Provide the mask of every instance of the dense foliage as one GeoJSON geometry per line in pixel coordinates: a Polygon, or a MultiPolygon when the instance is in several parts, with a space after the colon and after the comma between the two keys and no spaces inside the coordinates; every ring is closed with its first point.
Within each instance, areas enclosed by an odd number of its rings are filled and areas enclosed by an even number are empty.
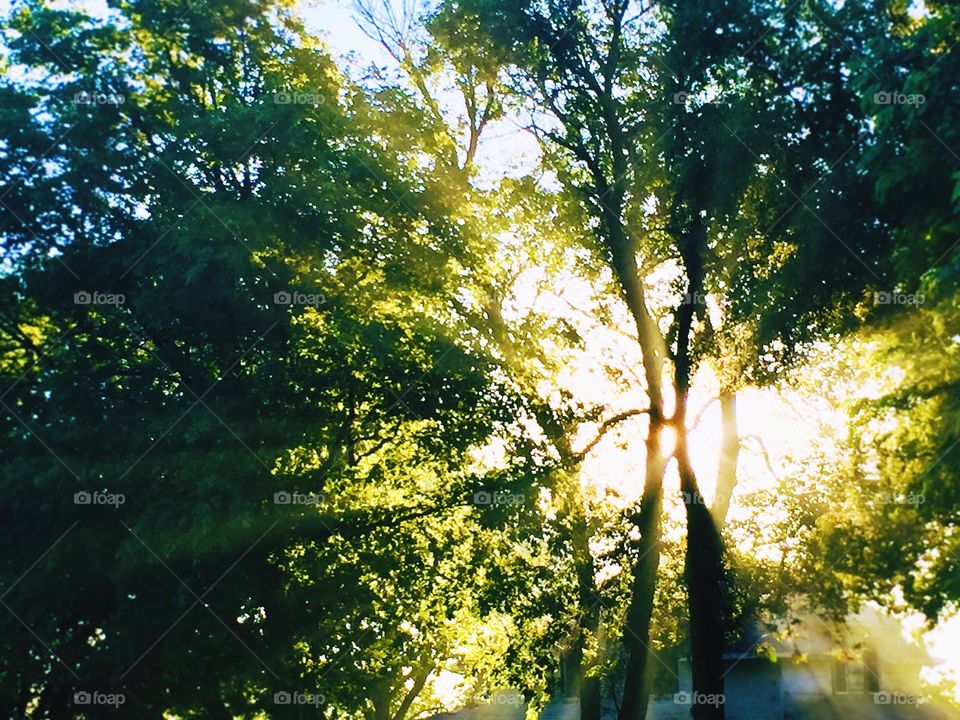
{"type": "MultiPolygon", "coordinates": [[[[552,698],[579,695],[584,720],[599,720],[600,705],[619,706],[621,720],[643,718],[650,694],[672,693],[678,659],[692,653],[695,688],[723,687],[712,658],[751,624],[802,609],[839,617],[865,602],[923,613],[931,624],[955,614],[960,598],[957,459],[960,455],[960,204],[960,12],[953,3],[859,0],[842,3],[454,0],[420,7],[358,2],[360,21],[393,61],[392,70],[347,68],[305,27],[293,3],[273,0],[112,0],[103,8],[19,0],[6,15],[0,102],[0,435],[4,460],[0,574],[0,711],[17,718],[105,717],[123,713],[160,718],[424,718],[518,688],[534,713],[552,698]],[[764,493],[738,497],[736,395],[751,388],[827,403],[843,418],[841,438],[823,436],[764,493]],[[693,404],[701,387],[721,401],[724,427],[716,478],[700,471],[693,404]],[[537,149],[529,168],[505,169],[482,154],[492,126],[526,127],[537,149]],[[619,452],[633,459],[632,475],[598,478],[589,461],[619,452]],[[707,509],[698,483],[718,487],[707,509]]],[[[697,708],[698,717],[722,717],[722,708],[697,708]]]]}

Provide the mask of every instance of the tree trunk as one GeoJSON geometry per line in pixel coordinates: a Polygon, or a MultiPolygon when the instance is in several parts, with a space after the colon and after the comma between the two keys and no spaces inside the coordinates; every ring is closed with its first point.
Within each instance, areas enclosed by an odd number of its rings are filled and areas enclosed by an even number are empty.
{"type": "Polygon", "coordinates": [[[724,580],[723,551],[721,536],[710,511],[704,503],[689,456],[685,423],[686,394],[678,397],[677,424],[677,440],[675,453],[687,517],[687,544],[685,558],[685,575],[688,592],[692,670],[692,715],[695,720],[720,720],[724,719],[724,599],[723,586],[724,580]]]}
{"type": "MultiPolygon", "coordinates": [[[[687,515],[687,543],[685,557],[685,577],[688,594],[692,672],[692,717],[696,720],[721,719],[725,717],[723,689],[724,683],[724,569],[721,537],[712,515],[703,498],[689,456],[686,414],[691,377],[695,369],[695,354],[692,348],[697,295],[703,291],[705,274],[704,255],[707,245],[707,231],[704,195],[707,179],[697,171],[679,184],[680,190],[674,198],[671,213],[688,282],[687,295],[677,311],[676,351],[674,361],[674,383],[676,394],[676,408],[672,421],[676,434],[675,456],[687,515]]],[[[677,136],[679,147],[686,143],[682,129],[677,136]]]]}
{"type": "Polygon", "coordinates": [[[602,692],[602,681],[600,677],[594,676],[583,678],[583,682],[580,689],[580,716],[581,720],[601,720],[602,706],[601,702],[602,692]]]}
{"type": "Polygon", "coordinates": [[[719,398],[721,410],[721,443],[717,477],[716,492],[711,509],[717,528],[720,529],[724,526],[732,497],[737,484],[737,467],[740,443],[737,421],[736,398],[735,392],[726,390],[721,393],[719,398]]]}
{"type": "MultiPolygon", "coordinates": [[[[565,698],[578,697],[580,704],[580,720],[601,720],[601,679],[587,676],[588,668],[583,657],[588,637],[596,635],[599,629],[599,602],[595,582],[595,567],[589,544],[591,533],[582,499],[578,491],[568,487],[567,503],[570,517],[569,534],[574,555],[578,586],[579,620],[579,634],[568,655],[562,659],[565,669],[560,692],[565,698]]],[[[575,453],[569,440],[574,430],[557,422],[545,405],[535,410],[538,423],[560,454],[562,466],[571,472],[575,472],[586,453],[575,453]]],[[[493,297],[487,307],[487,315],[501,349],[506,357],[512,359],[516,357],[516,352],[506,329],[499,301],[493,297]]]]}
{"type": "Polygon", "coordinates": [[[380,687],[374,688],[371,694],[371,698],[373,706],[373,720],[390,720],[390,690],[388,686],[384,685],[380,687]]]}
{"type": "Polygon", "coordinates": [[[393,715],[391,720],[405,720],[406,717],[413,703],[422,691],[432,671],[433,665],[425,658],[423,665],[417,674],[413,676],[414,682],[403,698],[397,710],[393,715]]]}
{"type": "Polygon", "coordinates": [[[624,632],[624,642],[628,651],[628,659],[622,700],[618,720],[645,720],[649,698],[650,678],[650,629],[660,556],[662,491],[662,481],[665,465],[661,450],[662,423],[651,418],[646,445],[647,453],[645,485],[637,524],[640,536],[632,586],[632,597],[628,608],[624,632]]]}
{"type": "MultiPolygon", "coordinates": [[[[624,643],[628,652],[627,668],[618,720],[645,720],[649,698],[650,678],[649,666],[650,630],[660,557],[661,533],[662,483],[666,463],[662,455],[662,431],[665,425],[663,394],[663,362],[667,354],[664,340],[657,323],[647,307],[632,242],[626,235],[617,215],[611,212],[606,218],[612,262],[625,301],[636,324],[650,406],[647,438],[645,479],[637,525],[640,533],[631,594],[624,631],[624,643]]],[[[622,199],[621,189],[617,189],[618,200],[622,199]]]]}
{"type": "Polygon", "coordinates": [[[580,720],[600,720],[601,712],[601,678],[586,675],[589,669],[584,661],[584,652],[587,638],[598,635],[600,617],[595,580],[595,567],[589,546],[590,534],[587,518],[581,508],[571,526],[572,531],[573,547],[577,560],[578,600],[580,607],[580,634],[574,651],[575,693],[579,696],[580,706],[580,720]]]}

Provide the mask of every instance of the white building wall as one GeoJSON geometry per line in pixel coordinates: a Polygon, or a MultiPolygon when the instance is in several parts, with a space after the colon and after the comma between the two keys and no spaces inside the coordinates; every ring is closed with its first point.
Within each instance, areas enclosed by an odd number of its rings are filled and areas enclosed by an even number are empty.
{"type": "Polygon", "coordinates": [[[796,695],[832,694],[832,664],[827,660],[816,658],[805,661],[787,657],[782,663],[783,692],[796,695]]]}

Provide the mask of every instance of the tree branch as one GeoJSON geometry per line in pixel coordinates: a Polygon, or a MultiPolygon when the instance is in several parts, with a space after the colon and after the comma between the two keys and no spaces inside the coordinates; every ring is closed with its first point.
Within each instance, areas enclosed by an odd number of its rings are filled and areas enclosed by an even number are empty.
{"type": "Polygon", "coordinates": [[[764,442],[759,436],[752,434],[740,435],[741,446],[743,446],[743,441],[749,439],[755,441],[759,447],[761,454],[764,459],[766,465],[771,474],[778,483],[781,481],[779,476],[773,468],[768,451],[764,442]]]}
{"type": "Polygon", "coordinates": [[[604,421],[601,425],[596,436],[579,452],[573,455],[574,459],[578,462],[583,460],[588,453],[599,443],[607,432],[622,421],[638,415],[649,413],[649,409],[632,409],[620,413],[604,421]]]}

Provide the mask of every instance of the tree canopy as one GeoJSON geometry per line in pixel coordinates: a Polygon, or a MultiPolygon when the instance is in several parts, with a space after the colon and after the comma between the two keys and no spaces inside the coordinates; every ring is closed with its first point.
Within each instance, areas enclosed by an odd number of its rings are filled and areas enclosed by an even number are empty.
{"type": "MultiPolygon", "coordinates": [[[[287,0],[110,0],[104,5],[17,0],[6,10],[0,64],[0,429],[5,503],[0,511],[0,704],[11,718],[297,718],[423,720],[467,706],[523,703],[532,718],[551,701],[578,698],[581,720],[643,720],[653,699],[678,691],[678,662],[689,657],[694,696],[723,697],[726,647],[802,612],[839,621],[865,604],[939,628],[956,616],[960,596],[959,478],[960,164],[960,13],[954,3],[568,0],[357,1],[357,25],[382,51],[380,65],[336,55],[302,7],[287,0]],[[764,421],[760,398],[816,415],[817,436],[743,431],[764,421]]],[[[693,703],[693,718],[724,718],[723,702],[693,703]]]]}

